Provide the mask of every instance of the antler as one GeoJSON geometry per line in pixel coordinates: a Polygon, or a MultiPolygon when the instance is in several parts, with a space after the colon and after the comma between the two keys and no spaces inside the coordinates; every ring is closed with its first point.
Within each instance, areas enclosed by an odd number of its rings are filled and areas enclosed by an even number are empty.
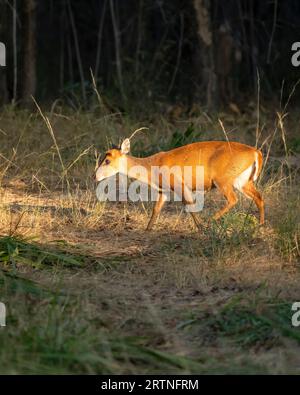
{"type": "Polygon", "coordinates": [[[133,132],[129,138],[129,140],[137,133],[142,130],[149,130],[149,128],[147,127],[142,127],[138,129],[137,129],[133,132]]]}

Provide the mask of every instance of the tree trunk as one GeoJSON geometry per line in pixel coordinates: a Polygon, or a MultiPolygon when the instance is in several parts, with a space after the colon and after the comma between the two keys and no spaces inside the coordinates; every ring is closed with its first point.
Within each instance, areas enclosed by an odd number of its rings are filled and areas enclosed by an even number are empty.
{"type": "Polygon", "coordinates": [[[201,70],[200,75],[201,85],[205,94],[205,103],[208,109],[212,110],[215,109],[218,101],[217,92],[217,80],[215,68],[214,50],[210,6],[211,0],[193,0],[193,6],[194,6],[197,23],[197,33],[199,42],[199,62],[201,60],[201,68],[198,63],[197,68],[201,70]]]}
{"type": "Polygon", "coordinates": [[[24,17],[22,42],[23,50],[23,55],[22,82],[21,100],[22,104],[28,107],[32,107],[32,102],[31,95],[34,96],[36,88],[36,5],[35,0],[22,0],[24,17]]]}

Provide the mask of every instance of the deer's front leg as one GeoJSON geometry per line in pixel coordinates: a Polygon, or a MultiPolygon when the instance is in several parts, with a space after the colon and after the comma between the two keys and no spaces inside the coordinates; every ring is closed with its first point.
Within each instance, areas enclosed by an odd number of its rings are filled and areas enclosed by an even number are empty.
{"type": "Polygon", "coordinates": [[[154,206],[150,220],[147,226],[146,230],[151,230],[154,224],[157,219],[162,208],[164,204],[167,199],[167,196],[162,193],[159,193],[159,197],[154,206]]]}
{"type": "Polygon", "coordinates": [[[183,203],[185,206],[187,211],[189,212],[193,219],[195,225],[200,231],[203,227],[203,225],[197,214],[193,210],[189,209],[189,206],[193,206],[195,209],[195,206],[197,203],[195,198],[194,198],[192,193],[189,188],[187,188],[184,184],[183,189],[184,187],[183,203]]]}

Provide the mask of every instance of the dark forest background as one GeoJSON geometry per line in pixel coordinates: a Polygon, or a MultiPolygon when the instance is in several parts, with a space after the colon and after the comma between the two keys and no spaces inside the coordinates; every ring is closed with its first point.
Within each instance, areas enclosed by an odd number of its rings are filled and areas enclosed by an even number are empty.
{"type": "Polygon", "coordinates": [[[29,107],[32,103],[31,95],[46,104],[58,98],[64,103],[76,108],[81,107],[88,108],[94,95],[92,81],[93,74],[100,93],[107,106],[124,110],[134,107],[139,110],[147,105],[160,106],[164,103],[181,103],[190,108],[196,103],[209,109],[215,109],[236,103],[240,106],[256,95],[259,84],[262,96],[270,100],[279,100],[282,95],[287,95],[299,77],[299,70],[291,65],[291,45],[300,38],[300,4],[299,0],[105,0],[39,0],[0,0],[0,39],[7,47],[7,66],[0,68],[0,94],[1,104],[13,102],[29,107]]]}

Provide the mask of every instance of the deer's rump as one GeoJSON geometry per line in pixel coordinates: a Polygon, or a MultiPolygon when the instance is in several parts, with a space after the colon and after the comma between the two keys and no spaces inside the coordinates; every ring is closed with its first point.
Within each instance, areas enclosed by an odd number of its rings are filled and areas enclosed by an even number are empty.
{"type": "Polygon", "coordinates": [[[183,175],[188,166],[192,169],[193,189],[197,189],[200,187],[197,183],[196,176],[196,166],[202,166],[204,173],[204,189],[207,190],[215,186],[230,184],[239,190],[250,180],[255,181],[260,173],[262,165],[262,156],[261,152],[253,147],[243,144],[235,142],[213,141],[208,142],[202,142],[194,143],[163,153],[161,157],[161,165],[171,168],[177,166],[181,167],[183,175]]]}

